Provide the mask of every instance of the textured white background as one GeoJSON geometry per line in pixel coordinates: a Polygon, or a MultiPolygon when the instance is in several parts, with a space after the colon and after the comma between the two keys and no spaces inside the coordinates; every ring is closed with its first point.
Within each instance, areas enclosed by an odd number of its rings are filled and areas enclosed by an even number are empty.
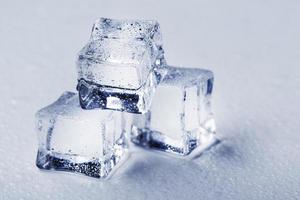
{"type": "Polygon", "coordinates": [[[192,1],[111,1],[23,1],[1,1],[0,6],[0,144],[0,199],[145,199],[300,199],[300,108],[299,104],[300,98],[300,26],[299,1],[273,1],[269,0],[235,1],[196,0],[192,1]],[[123,169],[107,182],[66,173],[41,172],[34,166],[37,147],[36,134],[34,130],[34,114],[38,109],[52,103],[64,90],[74,90],[76,82],[75,60],[76,54],[88,39],[93,21],[100,16],[115,18],[131,18],[154,19],[159,20],[163,32],[166,55],[169,63],[184,66],[203,67],[213,70],[215,74],[215,81],[213,105],[216,116],[218,132],[222,142],[197,159],[189,162],[143,151],[133,154],[123,169]]]}

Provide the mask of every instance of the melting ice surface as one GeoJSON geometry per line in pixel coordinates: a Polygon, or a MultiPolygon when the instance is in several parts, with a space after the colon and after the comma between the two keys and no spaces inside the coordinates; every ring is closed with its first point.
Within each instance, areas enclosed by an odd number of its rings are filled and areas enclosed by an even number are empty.
{"type": "Polygon", "coordinates": [[[122,116],[121,112],[105,110],[82,110],[79,104],[78,94],[70,92],[64,92],[56,102],[42,109],[36,113],[36,118],[39,146],[36,163],[39,168],[44,169],[49,169],[62,170],[82,173],[89,176],[100,178],[107,177],[120,161],[126,156],[127,146],[124,136],[125,132],[125,121],[122,116]]]}
{"type": "Polygon", "coordinates": [[[135,114],[132,132],[132,141],[140,145],[182,155],[190,154],[194,149],[203,150],[215,141],[214,135],[215,133],[215,123],[211,109],[210,103],[213,84],[213,73],[207,70],[191,68],[187,68],[167,67],[167,73],[160,84],[158,86],[149,112],[141,116],[135,114]]]}
{"type": "Polygon", "coordinates": [[[91,36],[89,41],[79,53],[77,64],[78,76],[78,89],[80,96],[80,103],[83,109],[89,109],[97,108],[119,110],[136,113],[145,113],[149,108],[153,94],[159,78],[158,70],[164,66],[165,62],[161,36],[160,27],[156,21],[148,20],[117,20],[102,18],[95,22],[92,31],[91,36]]]}

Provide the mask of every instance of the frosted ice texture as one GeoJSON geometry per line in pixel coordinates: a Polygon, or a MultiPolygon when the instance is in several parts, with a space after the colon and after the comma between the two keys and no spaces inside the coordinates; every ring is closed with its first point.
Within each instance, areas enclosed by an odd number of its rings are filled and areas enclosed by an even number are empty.
{"type": "Polygon", "coordinates": [[[83,173],[88,176],[99,178],[103,178],[107,177],[119,162],[125,158],[127,150],[127,144],[124,137],[125,131],[125,123],[121,112],[105,110],[84,110],[79,107],[78,94],[70,92],[64,92],[56,102],[40,110],[36,114],[36,122],[39,144],[36,165],[42,169],[51,169],[60,170],[83,173]]]}
{"type": "Polygon", "coordinates": [[[138,115],[134,115],[134,121],[132,131],[132,141],[137,144],[144,146],[182,155],[188,155],[195,149],[204,149],[215,140],[214,136],[215,130],[215,123],[211,109],[210,103],[213,84],[213,73],[209,71],[200,69],[188,68],[167,67],[167,73],[157,88],[150,111],[142,116],[138,115]]]}
{"type": "Polygon", "coordinates": [[[136,113],[145,113],[149,108],[154,91],[160,76],[158,72],[159,68],[162,68],[165,64],[164,54],[162,46],[162,39],[159,25],[156,21],[146,20],[118,20],[102,18],[95,22],[92,31],[91,36],[89,41],[79,53],[77,64],[78,76],[78,89],[80,96],[80,101],[82,108],[87,109],[99,108],[119,110],[136,113]]]}

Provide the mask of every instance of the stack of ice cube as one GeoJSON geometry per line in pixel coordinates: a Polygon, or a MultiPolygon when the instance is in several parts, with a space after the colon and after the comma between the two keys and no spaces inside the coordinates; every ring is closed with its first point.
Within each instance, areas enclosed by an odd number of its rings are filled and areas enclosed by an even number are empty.
{"type": "Polygon", "coordinates": [[[70,92],[64,92],[56,102],[38,111],[36,115],[36,123],[39,144],[36,164],[41,169],[50,169],[81,173],[95,178],[106,178],[126,160],[128,154],[129,140],[140,146],[168,152],[182,156],[190,155],[194,152],[200,152],[215,142],[215,124],[210,104],[213,82],[213,75],[211,71],[194,68],[183,68],[168,66],[165,61],[160,26],[156,21],[148,20],[117,20],[102,18],[95,22],[88,42],[80,52],[77,60],[78,82],[77,87],[78,93],[70,92]]]}

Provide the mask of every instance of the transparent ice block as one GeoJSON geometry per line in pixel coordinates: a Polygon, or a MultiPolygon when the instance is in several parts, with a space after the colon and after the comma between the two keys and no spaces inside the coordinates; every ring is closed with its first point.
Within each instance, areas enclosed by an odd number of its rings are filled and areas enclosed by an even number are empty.
{"type": "Polygon", "coordinates": [[[112,170],[116,168],[126,157],[127,153],[127,143],[124,137],[125,131],[125,121],[121,112],[106,110],[82,110],[79,104],[78,94],[70,92],[64,92],[56,102],[40,110],[36,114],[36,125],[38,136],[38,152],[36,162],[37,167],[41,169],[50,169],[59,170],[82,173],[88,176],[99,178],[104,178],[111,174],[112,170]]]}
{"type": "Polygon", "coordinates": [[[77,88],[79,92],[81,108],[86,109],[100,108],[125,111],[135,113],[144,113],[149,109],[155,88],[160,78],[159,69],[165,66],[164,52],[162,46],[160,27],[156,21],[148,20],[120,20],[101,18],[95,22],[92,31],[91,36],[89,41],[79,53],[77,64],[78,78],[78,84],[77,88]]]}
{"type": "Polygon", "coordinates": [[[215,142],[215,121],[211,109],[211,96],[213,85],[213,74],[211,71],[193,68],[181,68],[167,66],[167,73],[158,86],[149,112],[143,115],[133,115],[133,123],[131,137],[132,141],[137,144],[146,147],[156,149],[181,155],[188,155],[194,150],[199,153],[206,148],[215,142]]]}

